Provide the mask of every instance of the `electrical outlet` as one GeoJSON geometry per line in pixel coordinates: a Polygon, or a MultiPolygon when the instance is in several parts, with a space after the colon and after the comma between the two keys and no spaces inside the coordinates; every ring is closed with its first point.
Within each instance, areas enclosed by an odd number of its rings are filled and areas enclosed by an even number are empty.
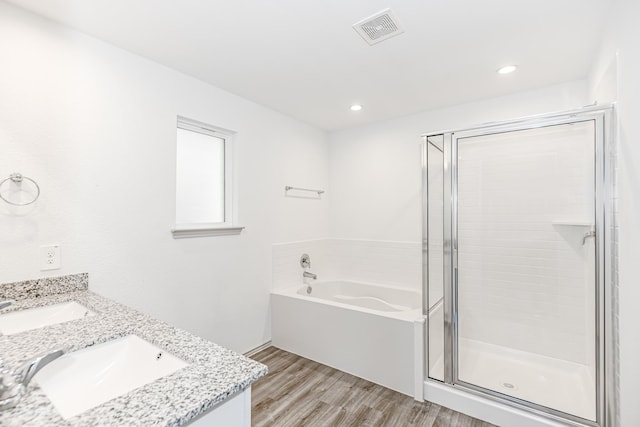
{"type": "Polygon", "coordinates": [[[60,244],[53,244],[55,245],[40,246],[40,270],[42,271],[47,270],[60,269],[60,244]]]}

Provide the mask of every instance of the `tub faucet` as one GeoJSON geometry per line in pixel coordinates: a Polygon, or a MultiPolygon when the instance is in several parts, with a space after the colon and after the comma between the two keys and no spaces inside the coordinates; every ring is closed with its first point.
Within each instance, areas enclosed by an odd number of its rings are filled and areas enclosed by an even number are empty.
{"type": "Polygon", "coordinates": [[[309,278],[315,280],[317,279],[317,275],[307,271],[304,271],[303,274],[303,278],[309,278]]]}
{"type": "MultiPolygon", "coordinates": [[[[300,264],[303,269],[303,284],[306,278],[309,278],[313,280],[317,280],[317,275],[307,271],[311,266],[311,260],[309,255],[305,253],[301,255],[300,264]]],[[[312,290],[311,285],[307,283],[307,288],[306,290],[307,294],[311,294],[312,290]]]]}
{"type": "Polygon", "coordinates": [[[0,301],[0,310],[5,308],[8,307],[13,304],[13,301],[11,300],[7,300],[3,301],[0,301]]]}
{"type": "MultiPolygon", "coordinates": [[[[313,280],[315,280],[317,279],[317,275],[307,271],[304,271],[303,274],[303,282],[305,278],[309,278],[313,280]]],[[[307,283],[307,288],[306,290],[307,294],[311,294],[312,292],[312,288],[311,284],[307,283]]]]}
{"type": "Polygon", "coordinates": [[[61,348],[57,350],[48,352],[39,355],[24,364],[21,368],[16,371],[11,371],[3,367],[3,363],[0,359],[0,411],[15,407],[18,402],[26,392],[29,383],[39,370],[65,353],[61,348]]]}

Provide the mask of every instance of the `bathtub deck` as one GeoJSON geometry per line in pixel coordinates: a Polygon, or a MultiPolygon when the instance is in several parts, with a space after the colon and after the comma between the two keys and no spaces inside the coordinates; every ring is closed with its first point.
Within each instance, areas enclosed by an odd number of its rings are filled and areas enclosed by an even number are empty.
{"type": "Polygon", "coordinates": [[[271,346],[251,357],[269,366],[269,374],[259,381],[253,384],[252,397],[252,425],[256,427],[268,426],[273,427],[355,426],[440,427],[492,427],[492,425],[431,403],[417,403],[410,397],[329,367],[271,346]]]}

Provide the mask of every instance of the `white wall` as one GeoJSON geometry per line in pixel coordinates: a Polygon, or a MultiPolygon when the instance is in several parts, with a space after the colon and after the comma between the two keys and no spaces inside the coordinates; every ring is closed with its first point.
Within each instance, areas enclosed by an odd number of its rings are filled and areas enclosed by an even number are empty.
{"type": "Polygon", "coordinates": [[[246,351],[270,339],[268,306],[271,281],[271,243],[327,236],[327,196],[320,200],[284,198],[283,186],[328,187],[326,134],[316,129],[177,72],[0,2],[0,177],[17,170],[37,180],[43,192],[35,207],[14,209],[0,202],[0,283],[77,272],[90,272],[90,289],[238,351],[246,351]],[[175,216],[175,146],[177,114],[235,131],[238,223],[247,227],[240,236],[174,240],[170,232],[175,216]],[[41,273],[37,257],[40,244],[61,243],[62,269],[41,273]]]}
{"type": "Polygon", "coordinates": [[[329,170],[331,194],[329,211],[330,237],[397,241],[421,241],[421,206],[420,135],[425,132],[464,127],[481,123],[580,107],[587,104],[587,85],[584,80],[482,101],[422,113],[336,132],[329,134],[330,148],[329,170]]]}
{"type": "Polygon", "coordinates": [[[591,78],[591,90],[595,97],[604,102],[618,100],[618,172],[617,177],[618,189],[617,212],[618,266],[620,371],[619,375],[620,399],[620,426],[625,427],[640,426],[640,407],[637,396],[640,391],[640,343],[638,337],[640,290],[637,264],[640,257],[640,228],[637,223],[640,210],[640,125],[638,119],[640,115],[640,52],[637,45],[640,38],[640,3],[636,0],[616,0],[598,56],[594,63],[591,78]]]}

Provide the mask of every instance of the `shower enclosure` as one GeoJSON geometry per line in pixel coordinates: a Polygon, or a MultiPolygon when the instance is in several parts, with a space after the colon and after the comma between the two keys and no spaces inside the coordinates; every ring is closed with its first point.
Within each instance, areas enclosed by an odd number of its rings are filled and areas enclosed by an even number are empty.
{"type": "Polygon", "coordinates": [[[609,152],[612,108],[593,108],[487,125],[471,129],[425,134],[422,149],[423,177],[423,258],[424,314],[427,319],[425,357],[425,387],[435,384],[532,413],[547,419],[575,425],[604,426],[610,410],[607,401],[611,364],[605,350],[610,346],[611,287],[610,246],[612,224],[610,214],[609,152]]]}

